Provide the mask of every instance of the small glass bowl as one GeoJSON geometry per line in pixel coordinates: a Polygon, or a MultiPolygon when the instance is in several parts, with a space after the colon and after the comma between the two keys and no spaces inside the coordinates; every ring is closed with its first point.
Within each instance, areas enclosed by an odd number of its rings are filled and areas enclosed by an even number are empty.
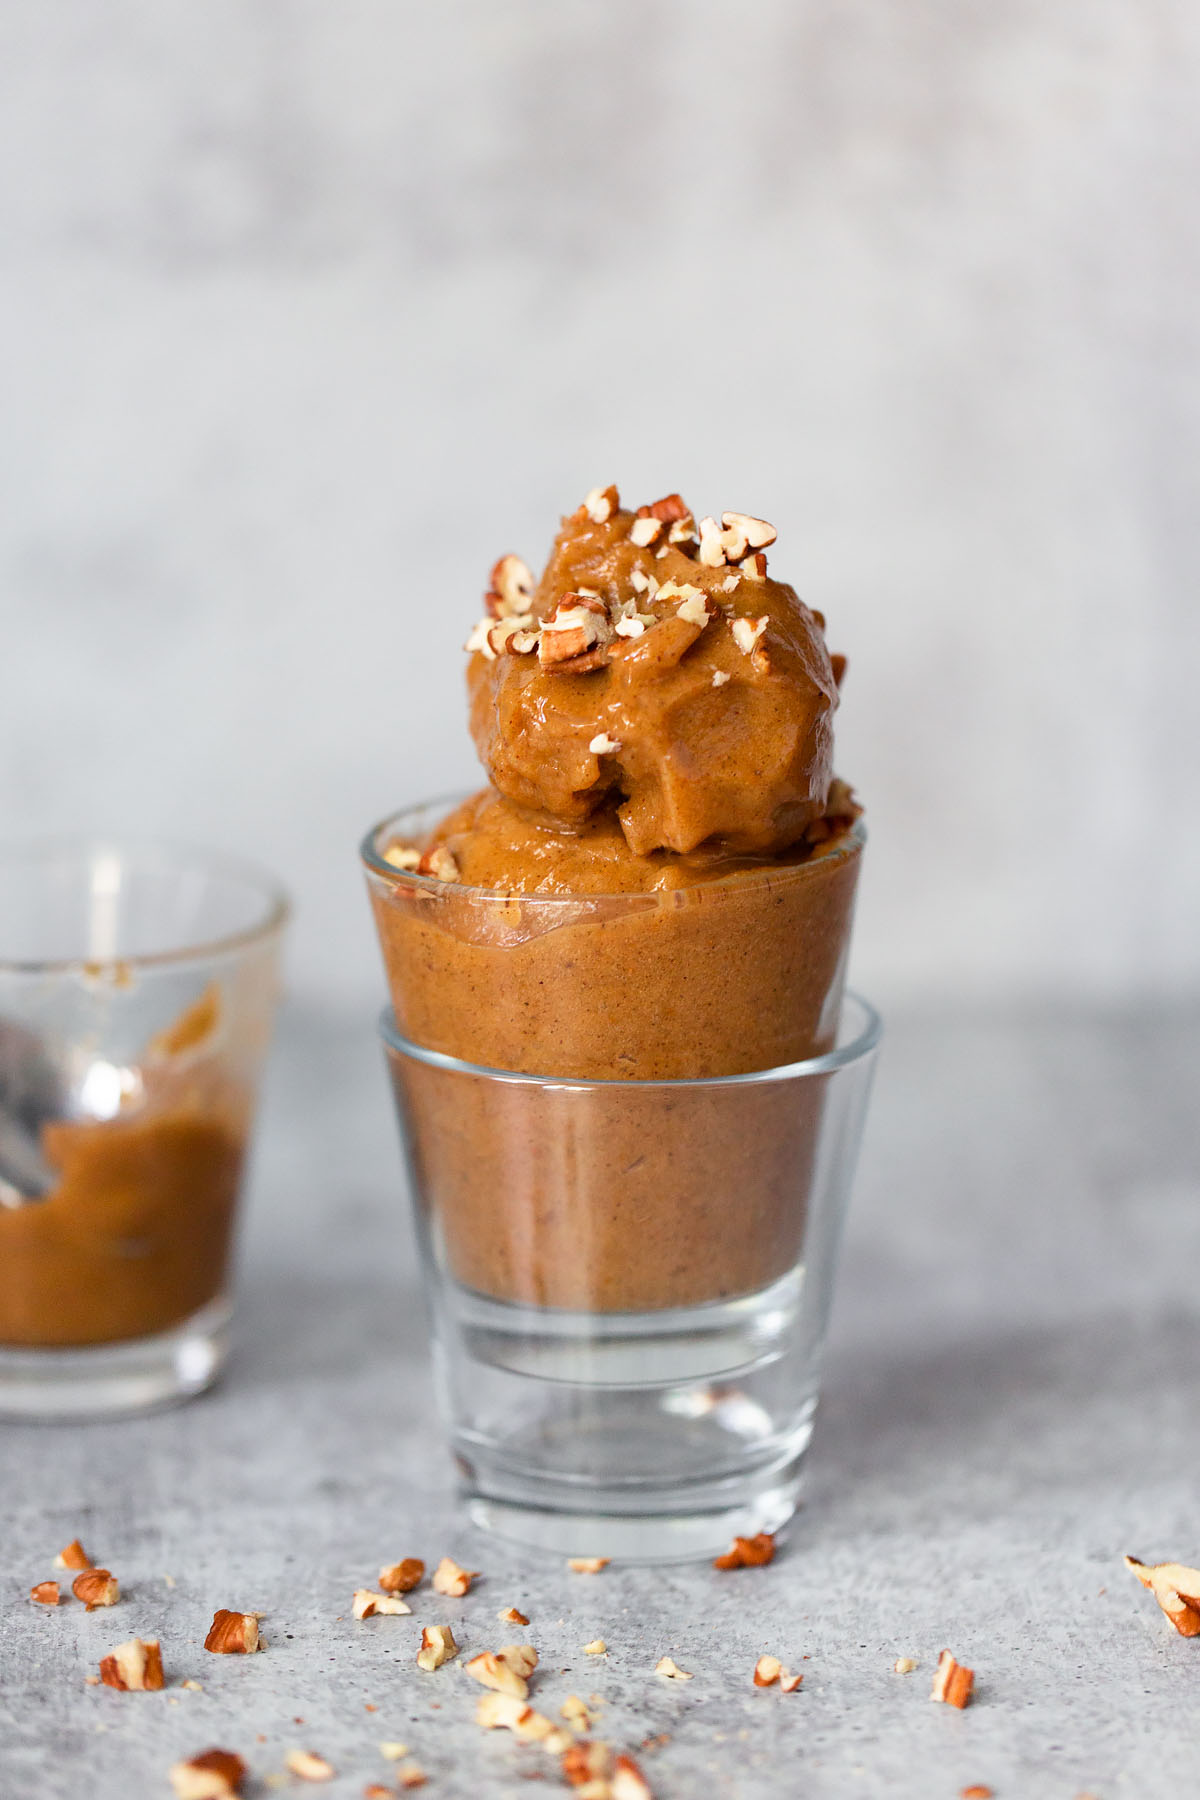
{"type": "Polygon", "coordinates": [[[30,1418],[90,1417],[139,1410],[194,1394],[212,1383],[227,1353],[231,1249],[243,1166],[277,997],[280,940],[290,909],[275,879],[234,859],[171,845],[45,841],[0,848],[0,1416],[30,1418]]]}

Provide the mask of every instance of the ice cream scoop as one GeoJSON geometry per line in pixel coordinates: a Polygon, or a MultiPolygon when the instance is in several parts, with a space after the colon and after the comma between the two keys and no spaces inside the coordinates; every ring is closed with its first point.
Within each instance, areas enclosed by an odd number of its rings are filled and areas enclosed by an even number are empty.
{"type": "Polygon", "coordinates": [[[768,577],[763,549],[776,535],[767,522],[734,512],[696,523],[677,494],[634,512],[620,507],[615,488],[596,492],[566,518],[540,582],[511,555],[495,566],[486,617],[468,640],[472,734],[495,788],[514,805],[553,824],[577,829],[604,808],[614,809],[629,850],[640,857],[661,849],[683,855],[713,842],[736,855],[786,852],[825,811],[833,778],[833,722],[842,663],[826,650],[822,621],[787,584],[768,577]]]}

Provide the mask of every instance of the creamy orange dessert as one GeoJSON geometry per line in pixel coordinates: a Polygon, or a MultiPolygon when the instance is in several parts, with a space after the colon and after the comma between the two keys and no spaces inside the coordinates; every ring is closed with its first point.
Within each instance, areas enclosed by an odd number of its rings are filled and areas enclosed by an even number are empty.
{"type": "Polygon", "coordinates": [[[385,827],[368,854],[369,879],[398,1028],[412,1042],[486,1068],[623,1083],[592,1096],[596,1122],[584,1155],[567,1159],[546,1129],[541,1090],[461,1079],[451,1100],[444,1072],[407,1064],[405,1100],[454,1271],[465,1284],[498,1297],[610,1311],[671,1306],[754,1291],[795,1263],[805,1211],[797,1166],[812,1155],[813,1128],[779,1087],[761,1086],[754,1143],[745,1143],[746,1091],[734,1143],[720,1091],[630,1086],[773,1070],[829,1049],[836,1031],[861,845],[860,808],[833,770],[833,720],[844,663],[826,650],[823,618],[766,570],[774,528],[744,513],[695,521],[678,494],[631,512],[611,488],[595,491],[565,520],[540,580],[511,554],[494,565],[483,618],[468,638],[471,730],[491,783],[418,839],[385,827]]]}

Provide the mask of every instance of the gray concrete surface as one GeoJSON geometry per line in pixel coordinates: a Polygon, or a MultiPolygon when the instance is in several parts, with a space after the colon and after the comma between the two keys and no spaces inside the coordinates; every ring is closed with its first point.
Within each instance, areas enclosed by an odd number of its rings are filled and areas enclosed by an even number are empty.
{"type": "Polygon", "coordinates": [[[246,1753],[260,1785],[293,1746],[316,1747],[339,1769],[330,1800],[347,1800],[387,1774],[377,1741],[402,1738],[428,1771],[430,1798],[527,1795],[541,1757],[471,1723],[477,1689],[454,1667],[426,1677],[412,1665],[419,1623],[450,1619],[472,1649],[502,1641],[495,1611],[516,1602],[543,1657],[537,1697],[552,1710],[569,1691],[604,1696],[604,1732],[630,1745],[662,1732],[671,1740],[642,1759],[659,1800],[809,1796],[816,1800],[951,1800],[967,1783],[988,1783],[999,1800],[1173,1800],[1196,1789],[1198,1643],[1181,1640],[1121,1566],[1120,1554],[1200,1559],[1197,1471],[1200,1159],[1194,1089],[1200,1018],[1079,1016],[1068,1019],[892,1019],[847,1247],[807,1503],[784,1552],[770,1570],[723,1577],[706,1568],[607,1571],[591,1579],[470,1535],[456,1520],[430,1394],[423,1330],[384,1083],[369,1030],[312,1017],[287,1019],[266,1108],[244,1249],[239,1354],[219,1392],[180,1411],[132,1423],[0,1430],[0,1795],[7,1800],[154,1800],[173,1758],[217,1743],[246,1753]],[[486,1577],[463,1603],[421,1596],[411,1618],[352,1622],[349,1595],[386,1557],[457,1553],[486,1577]],[[126,1594],[115,1612],[40,1611],[24,1598],[61,1543],[77,1533],[119,1574],[126,1594]],[[161,1634],[172,1686],[162,1695],[122,1695],[83,1685],[101,1653],[129,1634],[161,1634]],[[202,1651],[203,1632],[217,1605],[264,1609],[267,1653],[223,1660],[202,1651]],[[978,1670],[978,1701],[963,1714],[929,1704],[930,1668],[944,1644],[978,1670]],[[763,1649],[800,1663],[806,1680],[795,1696],[752,1690],[751,1664],[763,1649]],[[669,1687],[651,1673],[664,1652],[695,1673],[692,1683],[669,1687]],[[597,1634],[611,1646],[603,1662],[580,1654],[597,1634]],[[898,1654],[919,1659],[911,1677],[891,1672],[898,1654]]]}

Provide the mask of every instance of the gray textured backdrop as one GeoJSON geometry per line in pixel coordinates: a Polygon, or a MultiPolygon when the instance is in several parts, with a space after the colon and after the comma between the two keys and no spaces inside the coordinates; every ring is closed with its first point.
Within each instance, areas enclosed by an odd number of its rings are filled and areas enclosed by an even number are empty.
{"type": "Polygon", "coordinates": [[[833,641],[851,655],[840,763],[870,805],[874,835],[860,934],[859,979],[885,996],[1172,992],[1200,985],[1195,695],[1200,677],[1197,531],[1199,9],[1183,0],[969,2],[472,0],[439,7],[373,0],[8,0],[0,14],[0,433],[0,828],[159,828],[232,844],[288,870],[300,901],[291,976],[300,992],[366,1004],[379,983],[353,856],[359,830],[393,804],[470,778],[457,648],[495,554],[542,555],[558,511],[611,477],[638,499],[679,485],[699,509],[750,508],[781,526],[777,567],[829,614],[833,641]]]}

